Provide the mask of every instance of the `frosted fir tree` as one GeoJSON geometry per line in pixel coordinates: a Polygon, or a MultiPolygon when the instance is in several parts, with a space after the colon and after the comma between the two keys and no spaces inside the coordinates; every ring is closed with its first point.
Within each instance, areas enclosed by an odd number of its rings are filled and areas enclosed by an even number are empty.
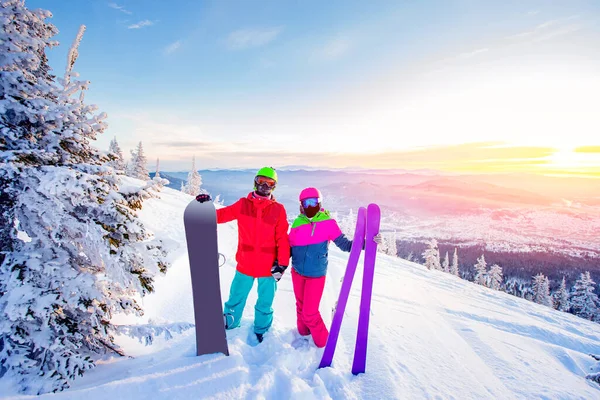
{"type": "Polygon", "coordinates": [[[567,292],[565,277],[563,276],[560,287],[554,294],[554,307],[558,310],[564,312],[568,312],[571,308],[570,304],[568,290],[567,292]]]}
{"type": "Polygon", "coordinates": [[[190,195],[195,196],[199,194],[205,192],[201,189],[202,181],[201,176],[196,169],[195,161],[195,157],[193,157],[192,164],[192,168],[188,175],[186,183],[182,191],[190,195]]]}
{"type": "Polygon", "coordinates": [[[476,264],[474,265],[475,273],[474,282],[480,285],[485,286],[486,286],[487,280],[487,263],[486,263],[484,255],[482,254],[477,260],[476,264]]]}
{"type": "Polygon", "coordinates": [[[570,301],[572,313],[582,318],[590,320],[598,320],[598,297],[594,292],[595,284],[590,275],[589,271],[584,272],[580,276],[573,287],[570,301]]]}
{"type": "Polygon", "coordinates": [[[439,255],[438,243],[436,239],[431,239],[427,244],[428,248],[424,251],[422,255],[425,261],[425,265],[428,269],[441,270],[440,260],[439,255]]]}
{"type": "Polygon", "coordinates": [[[339,226],[341,231],[346,235],[350,237],[353,237],[354,231],[356,225],[356,221],[357,219],[353,210],[354,209],[350,209],[348,214],[341,220],[339,226]]]}
{"type": "Polygon", "coordinates": [[[499,265],[495,264],[490,267],[490,270],[488,276],[488,283],[490,288],[496,290],[501,290],[503,281],[503,273],[502,269],[499,265]]]}
{"type": "Polygon", "coordinates": [[[549,290],[549,283],[548,278],[541,273],[540,273],[533,277],[532,292],[532,301],[536,303],[551,307],[553,306],[553,302],[549,290]]]}
{"type": "Polygon", "coordinates": [[[452,264],[450,268],[450,273],[456,276],[459,276],[459,268],[458,259],[457,248],[455,248],[452,264]]]}
{"type": "Polygon", "coordinates": [[[482,256],[477,259],[477,263],[474,265],[475,271],[475,275],[474,282],[480,285],[485,286],[486,286],[487,280],[487,263],[486,263],[484,255],[482,253],[482,256]]]}
{"type": "Polygon", "coordinates": [[[443,262],[442,267],[444,271],[444,272],[449,273],[450,271],[449,255],[447,251],[443,262]]]}
{"type": "Polygon", "coordinates": [[[388,233],[384,238],[386,245],[386,254],[393,256],[397,256],[397,238],[396,231],[395,231],[388,233]]]}
{"type": "Polygon", "coordinates": [[[148,170],[146,166],[147,164],[147,159],[144,153],[143,148],[141,140],[135,150],[131,150],[131,159],[128,166],[128,171],[127,175],[134,178],[146,181],[150,179],[148,170]]]}
{"type": "Polygon", "coordinates": [[[159,158],[157,158],[156,165],[156,170],[155,175],[152,180],[153,184],[157,187],[158,190],[161,190],[164,186],[169,184],[169,180],[165,179],[160,176],[160,167],[159,158]]]}
{"type": "Polygon", "coordinates": [[[77,74],[72,71],[84,27],[79,32],[69,52],[64,78],[57,79],[50,75],[45,50],[56,44],[50,38],[58,32],[55,27],[44,20],[52,15],[46,10],[28,10],[22,0],[2,0],[0,8],[0,94],[0,214],[0,373],[4,379],[14,379],[24,393],[37,394],[62,390],[75,378],[94,366],[96,360],[107,354],[124,354],[113,341],[117,329],[110,320],[115,313],[143,314],[135,299],[153,290],[153,280],[156,273],[165,271],[168,266],[160,242],[153,239],[137,219],[128,194],[119,193],[119,178],[105,164],[108,160],[89,144],[105,130],[104,114],[97,114],[95,106],[85,104],[83,93],[90,82],[76,80],[77,74]]]}
{"type": "Polygon", "coordinates": [[[126,171],[126,164],[123,155],[122,151],[115,137],[111,141],[109,147],[109,159],[110,157],[109,165],[118,171],[126,171]]]}
{"type": "Polygon", "coordinates": [[[388,255],[397,256],[396,237],[396,232],[390,232],[382,235],[382,244],[378,246],[377,251],[388,255]]]}
{"type": "Polygon", "coordinates": [[[160,166],[159,159],[157,156],[156,164],[155,177],[161,178],[160,177],[160,166]]]}

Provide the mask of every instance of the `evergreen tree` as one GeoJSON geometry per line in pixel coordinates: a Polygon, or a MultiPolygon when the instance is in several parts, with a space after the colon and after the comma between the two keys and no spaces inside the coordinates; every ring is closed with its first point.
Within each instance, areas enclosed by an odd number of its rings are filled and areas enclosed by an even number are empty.
{"type": "Polygon", "coordinates": [[[474,266],[476,273],[475,275],[474,282],[480,285],[485,286],[486,286],[487,278],[487,265],[483,253],[482,256],[477,259],[477,263],[474,266]]]}
{"type": "Polygon", "coordinates": [[[458,261],[457,248],[455,248],[452,264],[450,268],[450,273],[456,276],[459,276],[459,268],[458,261]]]}
{"type": "Polygon", "coordinates": [[[424,251],[422,255],[425,261],[425,266],[429,269],[441,270],[439,254],[438,244],[436,239],[432,238],[427,244],[428,248],[424,251]]]}
{"type": "Polygon", "coordinates": [[[552,298],[549,291],[549,283],[548,278],[541,273],[538,273],[533,279],[532,289],[533,293],[532,297],[532,301],[549,307],[553,306],[552,298]]]}
{"type": "Polygon", "coordinates": [[[449,255],[447,251],[443,262],[443,268],[444,272],[449,273],[450,273],[449,255]]]}
{"type": "Polygon", "coordinates": [[[192,170],[188,174],[187,181],[182,191],[190,195],[196,196],[204,191],[201,189],[202,181],[201,176],[196,169],[195,162],[195,157],[193,157],[192,170]]]}
{"type": "Polygon", "coordinates": [[[382,238],[383,240],[382,244],[378,247],[378,251],[392,256],[397,256],[396,237],[396,231],[393,232],[385,233],[382,238]]]}
{"type": "Polygon", "coordinates": [[[160,177],[160,171],[159,173],[160,169],[159,159],[158,156],[156,162],[156,166],[155,177],[161,178],[160,177]]]}
{"type": "Polygon", "coordinates": [[[578,316],[590,320],[596,320],[598,317],[598,298],[594,291],[595,287],[595,283],[590,276],[589,270],[581,274],[579,279],[576,282],[572,289],[572,292],[570,300],[572,312],[578,316]]]}
{"type": "Polygon", "coordinates": [[[568,292],[566,288],[566,283],[564,275],[560,286],[554,297],[554,304],[556,309],[564,312],[568,312],[571,307],[570,305],[568,292]]]}
{"type": "Polygon", "coordinates": [[[145,181],[149,180],[149,173],[146,166],[147,164],[147,159],[144,153],[143,148],[141,140],[135,150],[131,150],[131,160],[129,166],[128,176],[145,181]]]}
{"type": "Polygon", "coordinates": [[[136,298],[153,290],[153,278],[156,272],[166,270],[165,255],[158,241],[152,240],[134,214],[129,195],[118,193],[119,178],[102,166],[108,161],[89,143],[105,130],[104,114],[97,114],[95,107],[84,104],[82,94],[89,83],[72,79],[78,75],[72,72],[84,27],[79,32],[70,50],[64,78],[58,79],[50,75],[45,50],[57,44],[50,39],[58,32],[55,27],[44,20],[52,15],[46,10],[27,10],[23,0],[1,0],[0,19],[3,23],[0,32],[0,209],[0,376],[14,378],[25,392],[34,394],[62,390],[77,376],[94,366],[95,360],[110,352],[123,353],[114,342],[115,327],[110,320],[116,312],[142,314],[136,298]]]}
{"type": "Polygon", "coordinates": [[[499,265],[495,264],[490,268],[489,275],[489,287],[495,290],[499,290],[502,288],[503,276],[502,268],[499,265]]]}
{"type": "Polygon", "coordinates": [[[353,237],[357,219],[352,209],[350,209],[348,214],[340,221],[340,228],[343,233],[348,236],[353,237]]]}
{"type": "Polygon", "coordinates": [[[121,171],[126,171],[126,164],[123,155],[122,151],[115,137],[110,143],[109,148],[109,159],[110,157],[109,165],[116,170],[121,171]]]}

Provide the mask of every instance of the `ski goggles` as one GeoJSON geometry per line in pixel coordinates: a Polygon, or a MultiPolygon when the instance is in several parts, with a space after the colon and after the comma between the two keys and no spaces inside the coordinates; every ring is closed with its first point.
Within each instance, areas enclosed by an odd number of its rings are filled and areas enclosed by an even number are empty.
{"type": "Polygon", "coordinates": [[[319,199],[317,198],[309,198],[301,200],[301,204],[303,208],[306,208],[315,207],[319,205],[319,199]]]}
{"type": "Polygon", "coordinates": [[[265,185],[272,188],[276,186],[276,182],[274,179],[267,177],[261,176],[257,176],[255,179],[255,184],[259,186],[265,185]]]}

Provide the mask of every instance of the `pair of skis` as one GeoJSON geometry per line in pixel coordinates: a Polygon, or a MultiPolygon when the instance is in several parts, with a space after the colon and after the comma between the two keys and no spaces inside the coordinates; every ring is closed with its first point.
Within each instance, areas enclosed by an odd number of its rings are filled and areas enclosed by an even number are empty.
{"type": "Polygon", "coordinates": [[[367,208],[359,207],[355,231],[351,250],[342,284],[329,335],[319,367],[322,368],[331,366],[343,317],[363,245],[365,249],[364,262],[364,269],[357,334],[352,371],[354,375],[365,372],[368,334],[371,301],[377,245],[372,238],[379,232],[380,220],[380,207],[375,204],[369,204],[367,208]]]}

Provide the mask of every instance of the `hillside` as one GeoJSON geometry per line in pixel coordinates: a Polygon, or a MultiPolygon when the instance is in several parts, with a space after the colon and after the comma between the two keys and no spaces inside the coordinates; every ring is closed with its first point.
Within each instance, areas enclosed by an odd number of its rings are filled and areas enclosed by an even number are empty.
{"type": "MultiPolygon", "coordinates": [[[[132,339],[121,337],[118,341],[133,358],[108,359],[76,382],[70,390],[41,398],[72,399],[121,399],[252,398],[413,399],[434,398],[453,399],[523,399],[527,398],[588,399],[600,397],[600,388],[583,377],[596,362],[587,354],[600,352],[600,325],[505,294],[481,287],[441,272],[426,270],[423,266],[380,254],[376,267],[366,374],[355,377],[350,373],[356,328],[361,275],[357,273],[332,368],[316,370],[322,351],[311,345],[294,349],[291,344],[296,339],[294,298],[289,273],[280,282],[275,302],[275,323],[262,344],[252,348],[248,343],[256,297],[255,288],[249,298],[242,327],[228,332],[230,357],[219,354],[196,357],[193,333],[189,331],[169,341],[158,340],[151,346],[144,347],[132,339]]],[[[183,209],[192,197],[170,189],[164,189],[160,199],[147,200],[140,215],[146,225],[170,247],[173,266],[167,275],[157,281],[155,293],[143,300],[147,316],[138,320],[119,315],[119,322],[193,322],[190,279],[182,220],[183,209]]],[[[321,309],[327,324],[331,322],[331,308],[336,299],[348,255],[331,246],[329,274],[321,309]]],[[[236,224],[219,225],[219,250],[227,256],[227,263],[220,269],[222,295],[226,299],[235,269],[236,224]]],[[[6,382],[0,382],[0,393],[16,393],[6,382]]]]}

